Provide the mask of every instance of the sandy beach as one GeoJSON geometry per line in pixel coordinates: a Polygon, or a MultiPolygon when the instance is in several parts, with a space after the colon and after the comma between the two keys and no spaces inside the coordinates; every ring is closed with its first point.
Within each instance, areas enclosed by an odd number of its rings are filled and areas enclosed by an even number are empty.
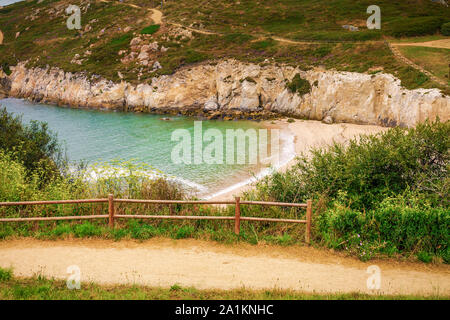
{"type": "MultiPolygon", "coordinates": [[[[375,134],[386,130],[389,128],[372,125],[363,125],[343,123],[330,124],[326,124],[319,121],[311,120],[301,120],[297,119],[293,122],[289,123],[287,118],[271,121],[265,121],[264,124],[267,128],[272,129],[276,128],[282,130],[287,130],[294,138],[294,149],[295,155],[308,154],[310,150],[320,147],[325,147],[333,142],[344,143],[362,134],[375,134]]],[[[225,192],[220,193],[208,199],[210,200],[228,200],[232,199],[236,196],[240,196],[243,192],[247,191],[253,187],[255,183],[240,185],[236,184],[237,187],[225,192]]],[[[295,158],[278,167],[278,171],[284,171],[292,166],[295,162],[295,158]]]]}

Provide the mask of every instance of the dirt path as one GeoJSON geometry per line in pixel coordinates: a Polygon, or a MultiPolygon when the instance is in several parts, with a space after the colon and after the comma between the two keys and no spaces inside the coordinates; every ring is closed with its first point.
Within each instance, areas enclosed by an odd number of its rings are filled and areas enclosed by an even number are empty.
{"type": "Polygon", "coordinates": [[[222,35],[221,33],[209,31],[201,29],[191,28],[193,27],[188,27],[178,23],[170,22],[166,22],[169,24],[178,27],[194,32],[207,35],[222,35]]]}
{"type": "Polygon", "coordinates": [[[448,39],[444,39],[429,41],[425,42],[421,42],[413,43],[415,42],[401,43],[393,43],[393,45],[398,46],[417,46],[426,47],[439,48],[450,49],[450,38],[448,39]]]}
{"type": "Polygon", "coordinates": [[[205,241],[187,240],[154,239],[144,242],[124,241],[116,242],[104,240],[76,240],[44,241],[24,239],[0,242],[0,267],[13,267],[15,276],[27,277],[38,274],[67,280],[67,266],[78,265],[81,271],[81,281],[108,284],[137,284],[167,287],[176,284],[183,286],[192,286],[199,289],[229,289],[234,288],[261,289],[289,289],[308,292],[357,292],[395,294],[435,295],[450,295],[450,267],[443,265],[427,265],[423,264],[391,261],[373,261],[366,263],[324,250],[297,246],[292,247],[254,246],[244,244],[227,246],[205,241]],[[375,264],[381,269],[381,289],[376,291],[367,289],[367,267],[375,264]]]}
{"type": "MultiPolygon", "coordinates": [[[[157,9],[153,9],[147,8],[147,11],[152,12],[151,16],[150,17],[154,23],[155,24],[161,24],[163,15],[161,11],[157,9]]],[[[122,5],[124,5],[138,9],[143,9],[143,8],[137,5],[133,4],[120,2],[115,2],[122,5]]],[[[110,0],[100,0],[101,2],[108,3],[113,2],[110,0]]]]}
{"type": "Polygon", "coordinates": [[[150,9],[150,11],[152,11],[151,19],[153,20],[154,24],[160,24],[162,23],[162,19],[163,15],[162,12],[156,9],[150,9]]]}

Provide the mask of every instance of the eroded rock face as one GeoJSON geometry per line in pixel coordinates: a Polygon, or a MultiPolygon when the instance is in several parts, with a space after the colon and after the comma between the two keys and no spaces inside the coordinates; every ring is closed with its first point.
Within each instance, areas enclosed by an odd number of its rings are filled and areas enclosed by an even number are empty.
{"type": "Polygon", "coordinates": [[[10,96],[21,97],[43,102],[85,107],[123,109],[147,112],[163,112],[167,109],[197,108],[201,110],[228,111],[268,111],[319,120],[368,124],[412,126],[428,118],[435,119],[438,115],[443,122],[450,119],[450,96],[443,96],[438,89],[426,89],[408,90],[401,87],[400,81],[391,75],[379,73],[374,75],[346,72],[315,70],[303,71],[293,67],[269,65],[263,67],[253,64],[246,64],[231,59],[217,64],[202,64],[194,67],[181,69],[171,76],[166,75],[153,78],[151,84],[132,85],[126,82],[115,83],[99,77],[88,77],[82,73],[73,74],[56,68],[40,69],[26,69],[23,63],[10,69],[14,70],[10,76],[10,96]],[[311,92],[301,96],[286,89],[286,82],[291,80],[298,73],[311,83],[311,92]]]}

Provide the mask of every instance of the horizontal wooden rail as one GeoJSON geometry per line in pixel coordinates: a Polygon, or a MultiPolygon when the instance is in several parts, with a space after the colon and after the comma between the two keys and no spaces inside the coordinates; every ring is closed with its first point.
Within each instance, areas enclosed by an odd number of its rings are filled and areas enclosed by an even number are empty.
{"type": "Polygon", "coordinates": [[[88,216],[69,216],[47,217],[41,217],[19,218],[0,218],[0,222],[16,222],[35,221],[44,221],[65,220],[76,220],[93,219],[108,218],[108,215],[90,215],[88,216]]]}
{"type": "Polygon", "coordinates": [[[130,219],[134,218],[141,219],[175,219],[184,220],[182,219],[191,220],[235,220],[235,216],[181,216],[161,215],[116,215],[113,217],[118,218],[130,218],[130,219]]]}
{"type": "Polygon", "coordinates": [[[310,244],[311,229],[312,201],[308,200],[306,204],[302,203],[288,203],[276,202],[254,201],[240,201],[239,197],[235,197],[235,201],[231,201],[173,200],[150,200],[128,199],[114,199],[113,195],[109,195],[108,198],[102,199],[63,200],[45,201],[4,202],[0,202],[0,206],[42,205],[59,204],[103,203],[108,203],[108,215],[72,216],[44,217],[16,218],[0,218],[0,222],[46,221],[88,219],[95,219],[108,218],[108,223],[111,228],[114,228],[115,219],[165,219],[188,220],[235,220],[235,233],[239,236],[241,221],[279,222],[282,223],[302,223],[306,224],[305,241],[310,244]],[[187,216],[165,215],[120,215],[115,214],[115,203],[159,204],[185,204],[189,205],[206,204],[216,204],[235,205],[235,216],[187,216]],[[297,207],[306,208],[306,220],[256,217],[241,217],[241,205],[285,206],[286,207],[297,207]]]}
{"type": "Polygon", "coordinates": [[[154,204],[235,204],[235,202],[233,201],[200,201],[178,200],[148,200],[126,199],[114,199],[114,202],[123,203],[133,203],[154,204]]]}
{"type": "Polygon", "coordinates": [[[240,220],[243,221],[251,221],[270,222],[276,222],[295,223],[307,223],[307,220],[288,219],[273,218],[269,218],[251,217],[240,217],[240,220]]]}
{"type": "Polygon", "coordinates": [[[60,204],[70,204],[91,203],[104,203],[108,202],[108,199],[84,199],[80,200],[61,200],[39,201],[34,201],[12,202],[0,202],[0,206],[10,206],[29,205],[39,205],[60,204]]]}
{"type": "Polygon", "coordinates": [[[296,207],[307,207],[307,204],[299,203],[291,203],[273,202],[255,201],[240,201],[240,204],[253,205],[258,205],[277,206],[296,207]]]}

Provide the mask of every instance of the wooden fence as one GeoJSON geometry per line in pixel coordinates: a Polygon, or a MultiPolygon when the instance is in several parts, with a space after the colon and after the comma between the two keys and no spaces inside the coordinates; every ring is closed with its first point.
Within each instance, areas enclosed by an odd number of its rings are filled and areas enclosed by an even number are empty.
{"type": "Polygon", "coordinates": [[[241,201],[240,197],[236,197],[234,201],[207,201],[161,200],[114,199],[113,195],[109,195],[108,198],[98,199],[68,200],[42,201],[8,202],[0,202],[0,207],[5,206],[19,206],[61,204],[103,203],[108,203],[108,214],[102,215],[67,216],[17,218],[0,218],[0,222],[15,222],[38,221],[72,220],[87,219],[100,219],[104,218],[108,219],[109,227],[114,228],[115,220],[118,219],[173,219],[196,220],[235,220],[235,234],[239,235],[241,221],[259,221],[272,222],[295,223],[306,223],[305,242],[309,244],[311,237],[311,229],[312,201],[308,199],[307,203],[287,203],[275,202],[253,201],[241,201]],[[161,204],[165,204],[170,205],[174,204],[207,205],[235,205],[235,216],[193,216],[161,215],[127,215],[115,214],[115,203],[161,204]],[[306,220],[272,218],[250,217],[241,216],[241,205],[257,205],[270,206],[299,207],[306,208],[306,220]]]}

